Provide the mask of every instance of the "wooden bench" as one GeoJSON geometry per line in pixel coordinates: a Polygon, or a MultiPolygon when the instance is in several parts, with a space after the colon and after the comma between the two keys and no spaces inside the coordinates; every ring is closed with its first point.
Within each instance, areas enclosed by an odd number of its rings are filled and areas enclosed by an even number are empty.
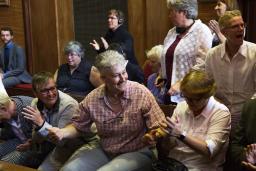
{"type": "Polygon", "coordinates": [[[19,84],[13,87],[9,88],[6,89],[6,90],[9,96],[13,96],[22,95],[27,96],[34,97],[34,95],[32,89],[32,84],[19,84]]]}
{"type": "Polygon", "coordinates": [[[0,161],[0,171],[38,171],[35,169],[19,165],[8,163],[9,162],[0,161]]]}

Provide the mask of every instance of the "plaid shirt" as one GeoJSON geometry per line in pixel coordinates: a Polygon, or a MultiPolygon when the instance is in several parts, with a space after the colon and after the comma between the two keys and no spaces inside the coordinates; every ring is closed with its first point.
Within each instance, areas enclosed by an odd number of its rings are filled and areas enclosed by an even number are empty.
{"type": "Polygon", "coordinates": [[[113,155],[117,155],[123,153],[135,151],[147,146],[142,142],[142,138],[146,131],[153,128],[158,127],[158,123],[164,120],[165,118],[164,114],[156,102],[154,97],[146,87],[136,82],[128,81],[127,83],[127,87],[122,96],[121,101],[122,110],[119,114],[113,112],[105,100],[106,96],[105,86],[103,85],[96,89],[91,92],[80,104],[80,108],[79,117],[74,117],[73,120],[75,127],[79,130],[83,132],[90,132],[91,123],[95,122],[100,139],[103,150],[109,154],[113,155]]]}

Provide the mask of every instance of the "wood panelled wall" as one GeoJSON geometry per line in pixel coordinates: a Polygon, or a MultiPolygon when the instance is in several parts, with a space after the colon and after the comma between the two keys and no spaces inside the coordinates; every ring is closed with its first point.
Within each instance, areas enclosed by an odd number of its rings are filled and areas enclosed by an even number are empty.
{"type": "MultiPolygon", "coordinates": [[[[22,1],[20,0],[11,0],[11,4],[9,7],[5,6],[0,6],[0,27],[2,27],[7,26],[12,28],[14,32],[14,38],[17,43],[22,47],[24,48],[25,46],[25,36],[24,25],[23,14],[22,1]]],[[[0,40],[0,44],[2,47],[2,43],[0,40]]]]}
{"type": "Polygon", "coordinates": [[[26,18],[26,20],[29,20],[27,27],[31,45],[31,59],[32,71],[33,73],[44,70],[52,72],[55,72],[59,65],[65,62],[63,53],[63,49],[67,41],[74,39],[74,28],[73,11],[72,0],[36,0],[24,0],[27,7],[27,13],[30,18],[26,18]]]}
{"type": "MultiPolygon", "coordinates": [[[[10,7],[0,7],[0,26],[10,26],[14,29],[15,35],[15,41],[27,50],[28,61],[29,65],[29,70],[32,74],[39,71],[44,70],[54,72],[59,65],[65,62],[63,51],[64,46],[69,40],[73,40],[74,38],[73,0],[11,0],[11,4],[10,7]]],[[[168,10],[166,6],[166,0],[128,0],[128,22],[129,30],[134,37],[135,49],[136,55],[140,64],[142,65],[146,59],[145,54],[145,50],[148,49],[157,44],[162,44],[165,37],[168,31],[172,26],[168,16],[168,10]]],[[[213,8],[215,1],[208,2],[199,2],[199,18],[206,22],[210,19],[216,17],[213,8]]]]}

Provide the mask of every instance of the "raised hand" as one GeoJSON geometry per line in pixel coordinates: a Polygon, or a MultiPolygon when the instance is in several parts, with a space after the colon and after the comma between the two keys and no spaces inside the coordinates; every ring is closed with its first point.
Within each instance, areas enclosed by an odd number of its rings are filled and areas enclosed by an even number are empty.
{"type": "Polygon", "coordinates": [[[101,40],[105,49],[108,49],[109,45],[107,41],[102,37],[101,36],[101,40]]]}
{"type": "Polygon", "coordinates": [[[33,122],[36,126],[41,127],[43,125],[44,121],[43,117],[42,117],[40,112],[39,110],[34,108],[30,106],[25,106],[27,107],[23,108],[22,114],[23,114],[25,118],[33,122]]]}
{"type": "Polygon", "coordinates": [[[96,40],[92,40],[94,41],[89,44],[92,45],[95,50],[99,50],[100,48],[100,47],[97,41],[96,40]]]}

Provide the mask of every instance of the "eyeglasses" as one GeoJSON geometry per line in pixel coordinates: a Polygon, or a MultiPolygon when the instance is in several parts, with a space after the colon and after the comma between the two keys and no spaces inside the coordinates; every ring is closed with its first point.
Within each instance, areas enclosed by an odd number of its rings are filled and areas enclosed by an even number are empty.
{"type": "Polygon", "coordinates": [[[180,93],[180,97],[184,98],[186,101],[193,102],[193,103],[197,102],[197,103],[202,101],[202,100],[206,98],[200,97],[190,97],[186,96],[182,93],[180,93]]]}
{"type": "Polygon", "coordinates": [[[235,30],[237,29],[241,29],[239,28],[245,29],[246,28],[246,24],[244,23],[242,24],[238,24],[231,26],[225,28],[235,30]]]}
{"type": "Polygon", "coordinates": [[[51,93],[56,91],[57,89],[55,85],[54,87],[46,88],[39,91],[41,94],[46,95],[50,93],[51,91],[51,93]]]}

